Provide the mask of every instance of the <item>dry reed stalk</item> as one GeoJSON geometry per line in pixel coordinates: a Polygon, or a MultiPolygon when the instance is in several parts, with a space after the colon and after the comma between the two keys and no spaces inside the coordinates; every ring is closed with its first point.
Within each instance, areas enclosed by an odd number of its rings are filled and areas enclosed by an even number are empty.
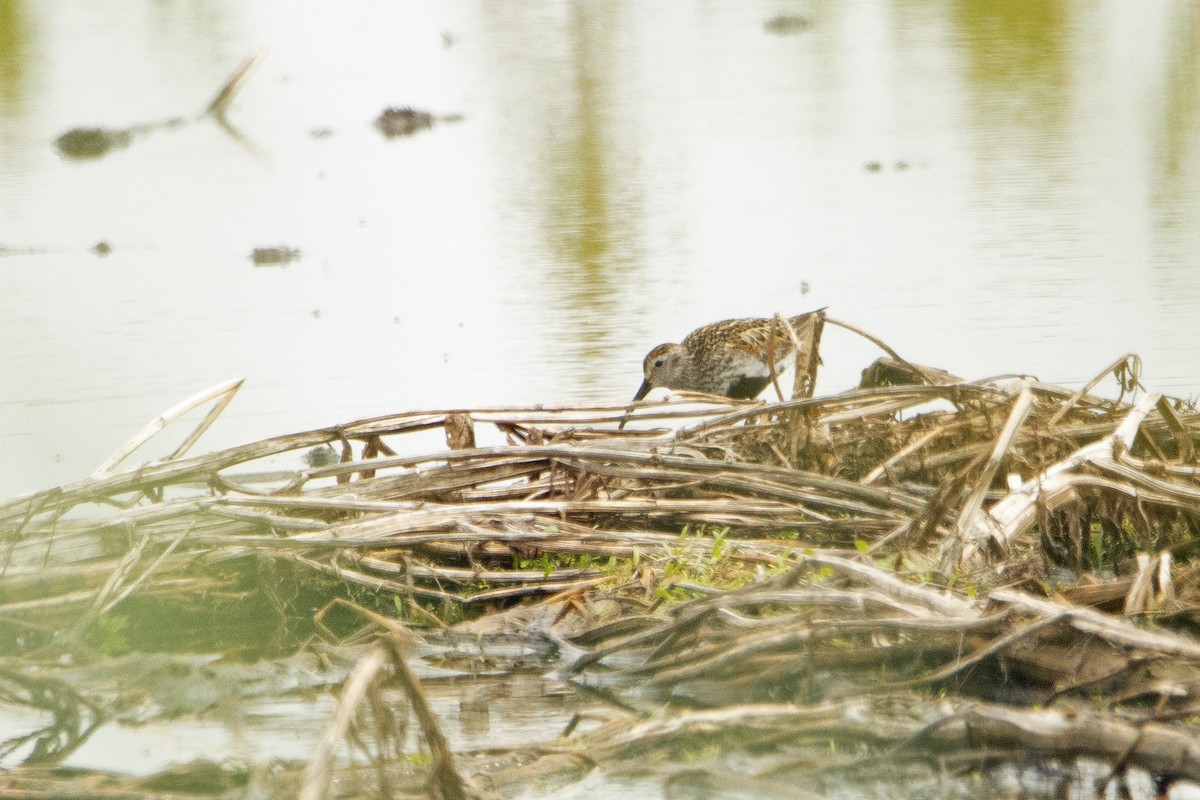
{"type": "MultiPolygon", "coordinates": [[[[417,679],[408,668],[400,644],[391,637],[380,640],[358,663],[345,680],[336,706],[308,763],[298,797],[302,800],[321,800],[328,796],[338,748],[352,739],[354,722],[362,707],[369,704],[373,707],[376,726],[389,726],[390,730],[376,730],[374,737],[375,742],[394,741],[400,745],[394,714],[385,710],[385,702],[379,695],[384,681],[390,678],[399,682],[412,713],[421,729],[421,738],[433,758],[429,787],[434,796],[447,800],[465,800],[473,794],[454,766],[453,755],[417,679]]],[[[379,791],[389,795],[385,763],[380,763],[379,791]]]]}
{"type": "Polygon", "coordinates": [[[298,795],[299,800],[323,800],[327,797],[338,749],[346,739],[358,709],[367,694],[380,679],[380,673],[389,665],[390,653],[382,644],[370,650],[355,666],[344,682],[334,711],[327,724],[309,761],[298,795]]]}
{"type": "Polygon", "coordinates": [[[266,55],[266,49],[261,49],[245,61],[224,84],[207,107],[204,113],[219,118],[223,117],[234,97],[247,80],[253,71],[266,55]]]}
{"type": "Polygon", "coordinates": [[[1016,535],[1033,521],[1039,502],[1052,507],[1070,495],[1078,467],[1087,464],[1113,464],[1115,451],[1125,452],[1132,448],[1134,440],[1147,414],[1154,409],[1160,397],[1154,393],[1143,397],[1129,412],[1111,435],[1079,449],[1068,458],[1053,465],[1034,478],[1027,481],[989,509],[986,515],[976,515],[955,539],[948,541],[943,551],[943,570],[950,571],[976,558],[985,544],[990,541],[1005,550],[1016,535]]]}
{"type": "Polygon", "coordinates": [[[166,460],[175,460],[188,450],[213,423],[231,401],[243,384],[245,379],[236,379],[221,383],[188,398],[164,412],[143,429],[108,459],[93,473],[93,477],[99,477],[110,473],[142,445],[188,412],[213,400],[218,400],[204,418],[166,460]]]}

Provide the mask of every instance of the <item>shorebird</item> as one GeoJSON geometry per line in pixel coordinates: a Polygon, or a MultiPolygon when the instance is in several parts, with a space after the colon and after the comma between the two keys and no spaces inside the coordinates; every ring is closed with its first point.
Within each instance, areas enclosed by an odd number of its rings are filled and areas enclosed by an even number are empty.
{"type": "MultiPolygon", "coordinates": [[[[679,343],[660,344],[649,351],[643,362],[644,379],[633,400],[641,400],[654,387],[702,392],[740,399],[753,399],[771,382],[772,377],[787,367],[795,351],[793,339],[775,318],[745,318],[725,320],[701,327],[690,333],[679,343]]],[[[792,317],[787,320],[801,340],[804,324],[820,310],[792,317]]]]}

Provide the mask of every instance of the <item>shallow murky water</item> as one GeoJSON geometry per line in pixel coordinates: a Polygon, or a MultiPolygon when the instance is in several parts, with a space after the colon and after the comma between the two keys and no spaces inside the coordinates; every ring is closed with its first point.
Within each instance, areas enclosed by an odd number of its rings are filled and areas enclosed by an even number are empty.
{"type": "MultiPolygon", "coordinates": [[[[831,307],[831,314],[871,329],[907,357],[975,378],[1015,370],[1078,385],[1125,351],[1143,355],[1149,387],[1186,396],[1200,391],[1193,308],[1200,302],[1200,17],[1194,3],[888,3],[341,3],[225,2],[183,7],[128,0],[5,4],[0,15],[0,372],[0,495],[82,477],[150,419],[185,396],[230,377],[246,376],[247,386],[205,441],[212,447],[414,407],[628,399],[646,348],[719,318],[831,307]],[[263,46],[269,52],[228,113],[240,140],[208,120],[151,134],[97,161],[65,161],[50,143],[75,125],[126,126],[199,111],[243,59],[263,46]],[[385,140],[370,124],[386,105],[464,116],[403,139],[385,140]],[[284,266],[255,267],[248,255],[262,246],[297,247],[302,258],[284,266]],[[781,35],[763,24],[782,11],[804,16],[809,25],[781,35]]],[[[822,391],[847,387],[876,353],[848,335],[827,335],[822,391]]]]}

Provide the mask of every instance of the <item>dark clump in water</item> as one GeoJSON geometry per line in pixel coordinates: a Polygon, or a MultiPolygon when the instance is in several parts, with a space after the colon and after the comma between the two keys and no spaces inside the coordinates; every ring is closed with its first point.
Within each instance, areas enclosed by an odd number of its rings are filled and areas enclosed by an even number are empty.
{"type": "Polygon", "coordinates": [[[174,129],[209,116],[238,139],[238,134],[225,119],[224,115],[238,90],[244,83],[253,69],[263,57],[265,51],[260,51],[242,64],[239,68],[221,88],[211,103],[200,113],[189,117],[177,116],[155,122],[144,123],[121,129],[114,129],[99,127],[79,127],[71,129],[54,140],[55,147],[63,157],[78,160],[97,159],[116,149],[128,148],[136,136],[143,136],[155,131],[174,129]]]}
{"type": "Polygon", "coordinates": [[[375,121],[374,125],[388,138],[411,135],[419,131],[432,127],[435,119],[433,115],[428,112],[416,110],[410,107],[396,108],[389,107],[385,109],[375,121]]]}
{"type": "Polygon", "coordinates": [[[797,15],[778,15],[764,22],[764,30],[769,33],[777,35],[786,35],[795,34],[808,29],[811,23],[808,18],[797,15]]]}
{"type": "Polygon", "coordinates": [[[111,150],[128,147],[134,138],[130,130],[93,127],[81,127],[72,129],[61,135],[55,141],[56,147],[64,157],[74,159],[89,159],[100,158],[111,150]]]}
{"type": "Polygon", "coordinates": [[[276,247],[260,247],[253,250],[250,257],[255,266],[283,266],[301,257],[300,249],[283,246],[276,247]]]}

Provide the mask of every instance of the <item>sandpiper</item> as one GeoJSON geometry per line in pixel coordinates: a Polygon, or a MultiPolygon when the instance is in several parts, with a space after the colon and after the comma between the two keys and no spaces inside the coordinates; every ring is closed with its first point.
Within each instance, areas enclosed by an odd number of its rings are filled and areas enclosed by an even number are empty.
{"type": "MultiPolygon", "coordinates": [[[[701,327],[686,336],[681,343],[660,344],[652,349],[643,361],[644,379],[633,400],[641,400],[654,387],[703,392],[739,399],[755,398],[771,381],[773,375],[787,367],[795,349],[792,338],[775,318],[745,318],[725,320],[701,327]]],[[[787,320],[802,342],[805,323],[820,310],[792,317],[787,320]]]]}

